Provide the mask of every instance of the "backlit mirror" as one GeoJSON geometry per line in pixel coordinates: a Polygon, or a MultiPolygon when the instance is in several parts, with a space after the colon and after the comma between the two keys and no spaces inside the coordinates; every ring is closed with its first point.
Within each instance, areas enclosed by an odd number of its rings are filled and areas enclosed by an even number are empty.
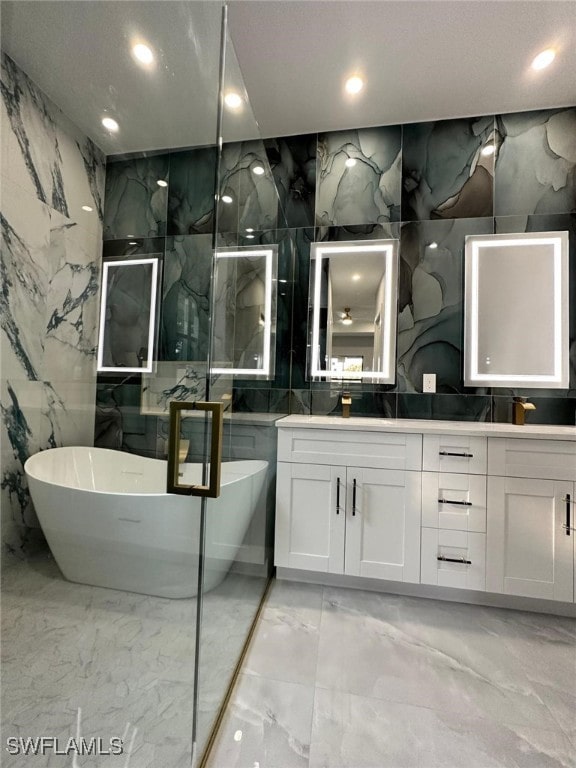
{"type": "Polygon", "coordinates": [[[567,388],[569,379],[568,340],[568,231],[472,236],[466,237],[465,256],[465,384],[479,386],[537,388],[567,388]]]}
{"type": "Polygon", "coordinates": [[[311,249],[311,277],[312,321],[310,359],[310,374],[313,379],[347,379],[370,380],[380,383],[394,383],[395,377],[398,256],[398,239],[326,243],[313,243],[311,249]]]}
{"type": "Polygon", "coordinates": [[[242,378],[272,379],[274,375],[276,316],[276,295],[277,245],[221,249],[216,252],[214,301],[218,310],[213,317],[213,329],[212,374],[238,375],[242,378]]]}

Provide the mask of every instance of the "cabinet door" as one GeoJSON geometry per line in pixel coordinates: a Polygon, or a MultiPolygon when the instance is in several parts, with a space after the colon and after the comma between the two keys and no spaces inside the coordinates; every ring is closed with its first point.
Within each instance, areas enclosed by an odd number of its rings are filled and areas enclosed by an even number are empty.
{"type": "Polygon", "coordinates": [[[346,472],[345,468],[311,464],[307,465],[279,462],[277,476],[275,551],[275,565],[283,567],[333,573],[343,573],[344,567],[345,496],[346,472]]]}
{"type": "Polygon", "coordinates": [[[345,574],[398,581],[418,583],[420,570],[421,476],[419,472],[357,468],[348,467],[347,472],[347,509],[345,574]]]}
{"type": "Polygon", "coordinates": [[[572,601],[574,592],[573,536],[568,536],[563,526],[566,521],[566,494],[573,494],[573,483],[561,481],[496,477],[488,477],[488,500],[486,589],[492,592],[563,601],[572,601]]]}

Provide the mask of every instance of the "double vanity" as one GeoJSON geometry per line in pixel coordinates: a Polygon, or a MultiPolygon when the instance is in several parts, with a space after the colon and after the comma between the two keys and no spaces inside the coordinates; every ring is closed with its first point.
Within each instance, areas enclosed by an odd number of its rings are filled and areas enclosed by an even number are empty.
{"type": "Polygon", "coordinates": [[[289,416],[278,421],[278,455],[275,556],[278,577],[360,587],[432,597],[576,615],[576,428],[561,426],[517,426],[506,424],[309,416],[289,416]]]}

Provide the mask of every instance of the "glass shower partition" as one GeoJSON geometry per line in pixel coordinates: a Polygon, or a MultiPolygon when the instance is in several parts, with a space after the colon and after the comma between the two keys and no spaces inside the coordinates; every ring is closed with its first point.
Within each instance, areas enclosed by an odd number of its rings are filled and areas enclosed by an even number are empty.
{"type": "MultiPolygon", "coordinates": [[[[283,413],[270,413],[269,391],[277,376],[277,359],[287,352],[278,348],[277,330],[279,262],[290,262],[290,245],[278,246],[278,231],[284,231],[285,223],[276,183],[229,33],[225,28],[221,80],[220,152],[218,161],[214,267],[213,271],[211,341],[207,390],[209,399],[223,404],[223,436],[222,493],[230,502],[207,498],[205,507],[203,577],[198,627],[198,669],[196,747],[200,766],[204,765],[227,702],[227,693],[237,680],[244,651],[271,578],[275,493],[276,433],[275,422],[283,413]],[[248,391],[256,398],[248,407],[241,394],[248,391]],[[225,562],[226,576],[219,577],[225,562]]],[[[243,737],[240,731],[234,735],[237,742],[243,737]]]]}

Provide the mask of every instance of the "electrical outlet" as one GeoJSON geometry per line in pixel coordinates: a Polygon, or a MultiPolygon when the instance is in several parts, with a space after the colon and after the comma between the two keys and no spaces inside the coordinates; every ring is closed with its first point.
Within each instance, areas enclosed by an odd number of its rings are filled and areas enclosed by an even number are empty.
{"type": "Polygon", "coordinates": [[[423,374],[423,387],[422,389],[423,393],[436,393],[436,374],[423,374]]]}

